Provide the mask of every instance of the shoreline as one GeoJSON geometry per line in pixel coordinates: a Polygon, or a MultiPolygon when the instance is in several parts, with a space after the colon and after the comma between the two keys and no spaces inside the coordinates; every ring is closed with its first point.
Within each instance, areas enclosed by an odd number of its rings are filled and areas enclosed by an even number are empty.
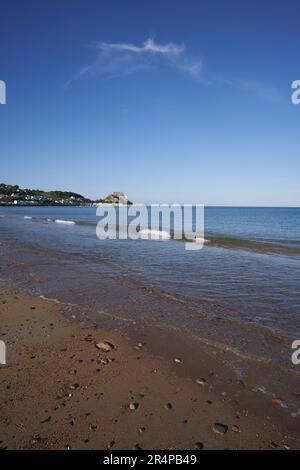
{"type": "MultiPolygon", "coordinates": [[[[258,365],[249,369],[247,376],[243,381],[231,367],[226,353],[195,340],[188,334],[153,326],[132,327],[129,334],[92,327],[83,327],[65,318],[59,305],[54,302],[0,287],[0,312],[1,322],[0,337],[7,345],[7,366],[1,366],[0,400],[0,447],[11,449],[157,449],[299,449],[299,415],[293,418],[284,406],[284,396],[270,397],[262,389],[254,391],[250,385],[266,374],[266,368],[258,365]],[[107,352],[102,351],[95,345],[107,340],[113,347],[107,352]]],[[[284,392],[284,374],[276,377],[284,392]]],[[[268,373],[275,374],[269,366],[268,373]]]]}

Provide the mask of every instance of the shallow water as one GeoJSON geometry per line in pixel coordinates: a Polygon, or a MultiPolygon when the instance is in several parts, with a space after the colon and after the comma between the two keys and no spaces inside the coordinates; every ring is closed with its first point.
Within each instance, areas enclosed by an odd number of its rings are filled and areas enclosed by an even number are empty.
{"type": "Polygon", "coordinates": [[[116,318],[121,327],[132,322],[159,324],[188,331],[212,344],[222,344],[244,354],[266,360],[275,359],[290,367],[290,341],[300,338],[300,208],[231,208],[209,207],[205,209],[205,237],[208,241],[201,250],[185,251],[184,243],[173,240],[164,241],[132,240],[98,240],[95,229],[97,221],[96,208],[48,207],[0,207],[1,281],[31,292],[71,304],[75,315],[81,320],[102,324],[105,318],[116,318]],[[279,344],[272,340],[277,335],[282,340],[279,344]]]}

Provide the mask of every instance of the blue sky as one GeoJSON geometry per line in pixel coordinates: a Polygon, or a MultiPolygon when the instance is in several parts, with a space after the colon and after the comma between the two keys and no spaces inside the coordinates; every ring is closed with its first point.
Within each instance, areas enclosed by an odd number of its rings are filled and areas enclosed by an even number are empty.
{"type": "Polygon", "coordinates": [[[299,53],[300,30],[299,23],[300,6],[294,1],[173,0],[155,1],[112,0],[4,1],[1,6],[0,51],[0,78],[7,84],[7,105],[0,105],[0,135],[1,181],[26,187],[73,190],[91,197],[101,197],[113,191],[124,190],[132,200],[150,202],[193,202],[222,205],[300,205],[299,173],[300,107],[291,104],[291,82],[300,78],[299,53]]]}

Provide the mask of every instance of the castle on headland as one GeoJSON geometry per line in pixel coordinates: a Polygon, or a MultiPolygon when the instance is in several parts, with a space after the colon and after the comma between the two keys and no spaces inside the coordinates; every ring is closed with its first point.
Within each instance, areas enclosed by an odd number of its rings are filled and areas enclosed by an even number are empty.
{"type": "Polygon", "coordinates": [[[127,196],[122,192],[114,192],[110,194],[104,199],[101,199],[96,201],[96,204],[117,204],[132,205],[132,202],[128,200],[127,196]]]}

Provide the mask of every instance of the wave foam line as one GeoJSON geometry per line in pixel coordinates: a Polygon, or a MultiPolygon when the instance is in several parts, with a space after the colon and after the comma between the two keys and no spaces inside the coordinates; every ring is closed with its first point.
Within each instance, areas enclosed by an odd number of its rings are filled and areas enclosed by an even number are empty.
{"type": "Polygon", "coordinates": [[[54,222],[58,224],[74,225],[77,223],[75,222],[70,220],[56,219],[54,222]]]}
{"type": "Polygon", "coordinates": [[[157,230],[153,229],[144,229],[139,232],[139,235],[142,235],[141,239],[142,238],[154,240],[166,240],[170,239],[170,235],[168,232],[164,231],[157,230]]]}

